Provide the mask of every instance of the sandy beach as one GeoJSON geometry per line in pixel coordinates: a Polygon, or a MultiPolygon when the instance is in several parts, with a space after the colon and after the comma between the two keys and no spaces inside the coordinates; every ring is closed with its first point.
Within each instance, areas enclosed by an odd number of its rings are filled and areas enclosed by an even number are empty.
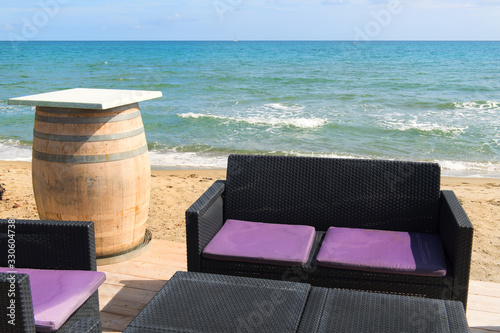
{"type": "MultiPolygon", "coordinates": [[[[441,189],[453,190],[461,202],[475,229],[471,273],[471,279],[500,283],[499,265],[500,258],[500,179],[472,178],[452,178],[442,177],[441,189]]],[[[212,169],[208,170],[152,170],[152,184],[148,226],[154,237],[179,242],[185,242],[185,224],[184,215],[187,208],[216,180],[225,178],[225,170],[212,169]]],[[[0,183],[5,189],[0,205],[0,218],[37,219],[38,215],[33,194],[31,176],[31,162],[18,162],[0,161],[0,183]]]]}

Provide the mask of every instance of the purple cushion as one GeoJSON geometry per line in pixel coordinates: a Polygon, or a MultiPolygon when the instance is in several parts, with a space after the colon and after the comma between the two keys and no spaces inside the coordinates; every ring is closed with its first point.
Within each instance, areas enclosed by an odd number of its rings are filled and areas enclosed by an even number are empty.
{"type": "Polygon", "coordinates": [[[106,279],[105,273],[101,272],[91,271],[61,270],[15,269],[5,268],[1,267],[0,272],[3,273],[13,272],[27,274],[29,275],[32,296],[36,330],[40,332],[50,332],[58,330],[65,322],[98,288],[106,279]]]}
{"type": "Polygon", "coordinates": [[[313,243],[315,235],[315,230],[312,226],[276,224],[256,222],[252,222],[228,219],[224,225],[205,248],[203,252],[203,256],[210,259],[251,262],[256,263],[281,265],[290,266],[300,266],[307,262],[313,243]]]}
{"type": "Polygon", "coordinates": [[[328,230],[317,257],[317,262],[320,266],[386,273],[392,273],[441,277],[446,275],[446,268],[445,257],[442,244],[438,235],[433,234],[347,228],[330,227],[328,230]]]}

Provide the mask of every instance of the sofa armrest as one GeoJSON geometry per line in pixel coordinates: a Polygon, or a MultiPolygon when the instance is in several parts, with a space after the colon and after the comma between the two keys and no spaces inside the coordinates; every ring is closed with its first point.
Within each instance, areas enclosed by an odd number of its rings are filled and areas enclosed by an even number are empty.
{"type": "Polygon", "coordinates": [[[29,278],[28,274],[18,274],[0,273],[0,332],[35,332],[35,326],[31,290],[29,278]]]}
{"type": "Polygon", "coordinates": [[[188,271],[201,271],[200,265],[202,252],[205,247],[219,230],[222,226],[224,221],[223,216],[223,195],[225,188],[225,181],[218,179],[186,212],[186,225],[187,251],[188,271]]]}
{"type": "Polygon", "coordinates": [[[452,267],[452,271],[455,285],[453,292],[453,299],[461,300],[464,305],[464,310],[466,307],[469,281],[472,250],[473,234],[473,226],[458,199],[453,191],[441,191],[440,219],[439,226],[441,240],[442,240],[446,255],[452,267]]]}
{"type": "MultiPolygon", "coordinates": [[[[81,270],[96,270],[95,238],[93,222],[73,221],[8,220],[2,219],[0,223],[0,253],[7,253],[9,239],[12,238],[15,245],[15,267],[20,268],[81,270]]],[[[0,266],[8,267],[7,256],[0,256],[0,266]]]]}

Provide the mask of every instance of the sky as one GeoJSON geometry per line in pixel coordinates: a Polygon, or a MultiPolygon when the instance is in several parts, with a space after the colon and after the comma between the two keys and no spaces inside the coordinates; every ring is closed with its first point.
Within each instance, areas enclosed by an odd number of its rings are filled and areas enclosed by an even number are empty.
{"type": "Polygon", "coordinates": [[[354,40],[500,40],[500,0],[494,0],[22,0],[10,1],[2,0],[0,4],[0,40],[26,40],[30,41],[45,40],[354,40]]]}

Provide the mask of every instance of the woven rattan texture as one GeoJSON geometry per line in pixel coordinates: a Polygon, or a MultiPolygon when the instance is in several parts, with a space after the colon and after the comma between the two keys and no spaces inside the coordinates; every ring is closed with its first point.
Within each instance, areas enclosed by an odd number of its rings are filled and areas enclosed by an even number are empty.
{"type": "Polygon", "coordinates": [[[458,302],[427,299],[394,295],[369,293],[346,290],[328,289],[328,294],[317,331],[310,331],[319,333],[328,332],[343,332],[347,333],[370,332],[377,333],[396,332],[456,333],[461,332],[469,332],[462,305],[458,302]]]}
{"type": "MultiPolygon", "coordinates": [[[[96,270],[95,253],[95,240],[93,222],[65,221],[47,221],[25,220],[15,220],[16,267],[25,268],[62,269],[89,270],[96,270]]],[[[7,253],[7,230],[8,220],[0,220],[0,253],[7,253]]],[[[7,267],[7,256],[0,256],[0,266],[7,267]]]]}
{"type": "Polygon", "coordinates": [[[200,260],[201,254],[204,248],[220,229],[223,224],[223,203],[222,194],[225,188],[225,181],[216,181],[186,212],[186,228],[187,240],[188,262],[188,269],[194,271],[200,271],[200,260]]]}
{"type": "Polygon", "coordinates": [[[147,305],[126,329],[124,333],[180,332],[201,333],[247,332],[316,333],[338,332],[347,333],[388,333],[415,332],[464,333],[469,332],[464,310],[460,302],[439,300],[316,287],[312,287],[308,284],[189,272],[177,272],[174,276],[147,305]]]}
{"type": "MultiPolygon", "coordinates": [[[[96,270],[96,261],[94,227],[93,222],[67,221],[8,220],[0,219],[0,253],[7,254],[9,247],[9,239],[14,239],[15,249],[15,268],[57,269],[76,270],[96,270]],[[9,230],[16,232],[9,235],[9,230]],[[14,228],[8,226],[14,224],[14,228]]],[[[22,282],[16,290],[16,297],[20,298],[18,303],[16,299],[16,314],[20,314],[17,323],[14,327],[3,321],[7,317],[3,315],[4,310],[0,310],[1,317],[0,322],[0,332],[34,332],[34,323],[32,302],[28,276],[24,274],[15,274],[22,282]]],[[[97,290],[66,322],[57,332],[101,332],[98,296],[97,290]]],[[[4,288],[10,288],[10,283],[4,281],[9,274],[0,274],[0,289],[3,293],[4,288]]],[[[10,263],[8,255],[1,255],[0,260],[0,266],[8,268],[10,263]]],[[[0,297],[0,302],[9,301],[7,297],[0,297]]]]}
{"type": "Polygon", "coordinates": [[[178,332],[278,332],[282,333],[291,332],[296,332],[306,303],[310,285],[280,281],[244,278],[187,272],[177,272],[134,320],[124,332],[137,332],[141,329],[155,329],[159,332],[167,331],[178,332]]]}
{"type": "Polygon", "coordinates": [[[440,177],[440,165],[429,163],[319,158],[313,158],[278,156],[260,156],[230,155],[228,163],[224,211],[226,220],[230,218],[254,221],[291,224],[304,224],[304,221],[313,221],[318,230],[325,231],[332,225],[349,227],[428,232],[437,232],[438,228],[440,177]]]}
{"type": "Polygon", "coordinates": [[[452,269],[451,273],[454,278],[454,286],[452,299],[461,300],[466,304],[468,293],[471,259],[471,252],[473,241],[473,227],[468,217],[456,196],[452,191],[442,191],[442,198],[440,220],[440,233],[447,257],[451,264],[452,269]]]}
{"type": "Polygon", "coordinates": [[[102,333],[102,324],[100,320],[98,321],[94,319],[86,318],[80,320],[73,325],[71,327],[68,331],[68,333],[77,333],[81,332],[96,333],[102,333]]]}
{"type": "Polygon", "coordinates": [[[297,333],[313,333],[318,331],[321,320],[327,299],[328,293],[328,288],[315,287],[311,289],[307,302],[307,305],[303,312],[301,322],[297,333]]]}
{"type": "Polygon", "coordinates": [[[0,332],[34,332],[35,328],[33,316],[33,310],[30,285],[28,275],[24,274],[15,274],[13,281],[12,279],[12,275],[8,274],[0,273],[0,332]],[[15,300],[13,312],[7,307],[11,307],[11,299],[15,300]],[[12,313],[14,317],[7,316],[12,313]],[[16,297],[11,297],[13,292],[16,297]]]}
{"type": "Polygon", "coordinates": [[[58,333],[67,332],[99,332],[95,330],[101,327],[99,307],[99,298],[97,290],[90,298],[72,314],[61,328],[57,331],[58,333]]]}
{"type": "Polygon", "coordinates": [[[465,318],[466,318],[465,310],[460,302],[446,302],[445,304],[446,308],[446,312],[449,319],[448,323],[450,332],[470,332],[468,324],[465,318]]]}

